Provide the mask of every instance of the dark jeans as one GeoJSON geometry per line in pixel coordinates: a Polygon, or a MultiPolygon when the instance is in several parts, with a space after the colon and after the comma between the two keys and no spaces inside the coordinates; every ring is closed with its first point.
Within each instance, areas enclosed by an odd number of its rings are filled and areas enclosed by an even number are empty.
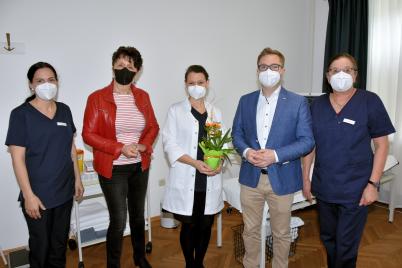
{"type": "Polygon", "coordinates": [[[41,211],[41,219],[33,219],[26,214],[24,206],[22,206],[22,210],[27,223],[29,234],[29,246],[30,250],[29,255],[30,268],[61,268],[66,266],[66,251],[68,236],[70,225],[71,212],[73,201],[72,199],[67,202],[57,207],[48,209],[41,211]]]}
{"type": "Polygon", "coordinates": [[[355,268],[357,259],[359,245],[367,218],[368,212],[368,208],[365,206],[358,206],[358,203],[348,204],[340,204],[328,203],[318,199],[318,205],[320,229],[320,237],[326,249],[327,255],[327,260],[328,268],[355,268]]]}
{"type": "Polygon", "coordinates": [[[111,179],[109,179],[99,175],[100,184],[107,203],[110,218],[110,222],[107,234],[107,240],[106,244],[107,252],[107,267],[110,268],[120,267],[120,259],[122,248],[123,234],[126,226],[127,216],[127,209],[128,207],[130,230],[131,228],[131,240],[134,251],[134,259],[138,259],[145,256],[145,226],[144,213],[145,199],[148,181],[148,170],[142,171],[140,163],[126,165],[114,166],[111,179]]]}

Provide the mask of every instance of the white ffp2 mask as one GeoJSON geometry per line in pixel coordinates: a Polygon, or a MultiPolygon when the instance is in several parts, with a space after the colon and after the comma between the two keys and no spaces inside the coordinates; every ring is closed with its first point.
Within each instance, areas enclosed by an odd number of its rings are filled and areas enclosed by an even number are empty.
{"type": "Polygon", "coordinates": [[[41,84],[36,87],[35,90],[36,95],[41,99],[46,100],[50,100],[54,98],[56,96],[57,92],[57,87],[55,84],[46,82],[46,83],[41,84]]]}
{"type": "Polygon", "coordinates": [[[346,91],[351,88],[352,88],[353,84],[353,79],[351,75],[342,71],[331,76],[330,81],[331,86],[333,90],[340,92],[342,92],[346,91]]]}
{"type": "Polygon", "coordinates": [[[280,80],[280,76],[279,72],[270,70],[271,69],[266,69],[268,70],[259,73],[259,80],[261,84],[265,87],[270,87],[268,88],[275,86],[280,80]]]}
{"type": "Polygon", "coordinates": [[[199,99],[205,96],[206,94],[206,88],[202,86],[196,85],[191,85],[193,86],[188,86],[188,88],[187,89],[190,96],[195,99],[199,99]]]}

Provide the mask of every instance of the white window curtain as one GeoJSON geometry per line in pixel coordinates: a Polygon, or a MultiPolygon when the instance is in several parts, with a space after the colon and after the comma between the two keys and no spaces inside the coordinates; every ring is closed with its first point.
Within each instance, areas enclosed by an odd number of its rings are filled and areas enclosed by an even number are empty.
{"type": "Polygon", "coordinates": [[[367,89],[378,94],[382,100],[389,114],[397,132],[391,138],[390,153],[395,155],[400,164],[392,170],[396,175],[396,181],[393,186],[397,188],[396,193],[390,201],[390,191],[389,186],[385,185],[380,193],[380,201],[394,203],[395,207],[402,207],[402,0],[369,0],[369,32],[367,82],[367,89]]]}

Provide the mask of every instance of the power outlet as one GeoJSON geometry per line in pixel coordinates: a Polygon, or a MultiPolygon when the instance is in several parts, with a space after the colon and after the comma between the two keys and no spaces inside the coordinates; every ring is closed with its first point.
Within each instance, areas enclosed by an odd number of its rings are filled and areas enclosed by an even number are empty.
{"type": "Polygon", "coordinates": [[[159,185],[160,187],[165,186],[166,182],[164,178],[163,178],[159,180],[159,185]]]}

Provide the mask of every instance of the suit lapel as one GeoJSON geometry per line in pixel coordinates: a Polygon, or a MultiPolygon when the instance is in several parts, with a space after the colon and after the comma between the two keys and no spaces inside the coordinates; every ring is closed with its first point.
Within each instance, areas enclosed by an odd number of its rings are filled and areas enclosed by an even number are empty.
{"type": "Polygon", "coordinates": [[[283,119],[283,115],[286,110],[287,94],[286,90],[285,90],[282,86],[279,94],[275,111],[271,127],[265,147],[270,146],[273,144],[273,140],[276,134],[277,135],[282,131],[278,128],[281,128],[280,124],[280,120],[283,119]]]}
{"type": "MultiPolygon", "coordinates": [[[[252,125],[253,133],[256,138],[256,140],[258,140],[257,129],[257,108],[260,92],[260,90],[257,90],[253,96],[252,95],[250,106],[250,113],[248,114],[254,118],[250,118],[250,122],[252,122],[252,125]]],[[[257,143],[258,145],[258,142],[257,143]]]]}

